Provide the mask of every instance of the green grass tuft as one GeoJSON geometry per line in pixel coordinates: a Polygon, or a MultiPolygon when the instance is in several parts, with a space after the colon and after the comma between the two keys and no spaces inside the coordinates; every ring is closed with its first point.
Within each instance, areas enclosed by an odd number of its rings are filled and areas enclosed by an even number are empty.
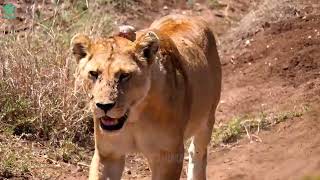
{"type": "Polygon", "coordinates": [[[246,134],[250,136],[250,134],[257,134],[260,130],[267,129],[274,125],[296,117],[300,117],[306,112],[310,110],[307,105],[299,109],[295,109],[291,111],[282,112],[274,114],[274,113],[267,114],[264,112],[262,112],[257,115],[251,117],[247,115],[246,116],[238,117],[231,119],[228,123],[214,129],[214,131],[212,135],[212,139],[213,145],[226,144],[235,142],[244,135],[246,134]]]}

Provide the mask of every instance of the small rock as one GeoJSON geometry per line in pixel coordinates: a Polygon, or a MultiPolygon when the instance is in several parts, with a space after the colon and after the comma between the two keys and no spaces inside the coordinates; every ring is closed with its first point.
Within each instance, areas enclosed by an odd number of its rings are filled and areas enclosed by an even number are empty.
{"type": "Polygon", "coordinates": [[[168,10],[169,9],[168,6],[164,6],[163,9],[164,10],[168,10]]]}
{"type": "Polygon", "coordinates": [[[251,40],[246,40],[245,45],[248,46],[249,46],[251,42],[249,41],[251,40]]]}

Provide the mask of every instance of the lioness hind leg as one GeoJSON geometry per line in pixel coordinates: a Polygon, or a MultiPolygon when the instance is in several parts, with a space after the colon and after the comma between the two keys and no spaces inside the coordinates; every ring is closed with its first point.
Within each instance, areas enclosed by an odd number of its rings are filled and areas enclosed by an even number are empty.
{"type": "Polygon", "coordinates": [[[206,180],[206,176],[207,156],[207,147],[211,139],[212,130],[214,122],[214,118],[213,120],[212,120],[205,125],[205,127],[203,128],[193,136],[191,138],[191,142],[188,151],[189,155],[189,159],[187,173],[187,180],[206,180]]]}
{"type": "Polygon", "coordinates": [[[96,152],[95,152],[91,163],[89,175],[89,180],[120,180],[124,169],[125,162],[125,158],[124,156],[116,157],[103,158],[96,152]]]}

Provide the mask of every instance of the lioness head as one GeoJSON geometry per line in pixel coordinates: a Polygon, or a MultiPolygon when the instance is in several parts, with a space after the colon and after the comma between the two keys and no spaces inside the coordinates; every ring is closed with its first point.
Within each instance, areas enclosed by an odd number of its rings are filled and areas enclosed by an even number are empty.
{"type": "Polygon", "coordinates": [[[96,121],[104,131],[116,131],[121,129],[124,125],[127,119],[131,109],[145,98],[150,88],[150,67],[154,61],[159,47],[159,40],[157,36],[154,32],[150,31],[144,33],[136,39],[131,36],[124,36],[120,34],[109,38],[101,38],[94,41],[87,36],[83,35],[77,35],[73,37],[71,44],[74,55],[78,64],[79,75],[83,78],[85,85],[91,97],[91,108],[96,121]]]}

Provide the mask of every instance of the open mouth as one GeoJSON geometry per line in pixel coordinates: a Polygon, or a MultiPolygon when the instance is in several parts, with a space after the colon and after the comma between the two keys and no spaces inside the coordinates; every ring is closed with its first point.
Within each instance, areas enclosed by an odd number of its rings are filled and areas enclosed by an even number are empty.
{"type": "Polygon", "coordinates": [[[106,116],[102,117],[98,120],[100,120],[100,125],[103,130],[112,131],[116,131],[121,129],[124,125],[128,117],[127,112],[125,115],[120,118],[113,118],[106,116]]]}

